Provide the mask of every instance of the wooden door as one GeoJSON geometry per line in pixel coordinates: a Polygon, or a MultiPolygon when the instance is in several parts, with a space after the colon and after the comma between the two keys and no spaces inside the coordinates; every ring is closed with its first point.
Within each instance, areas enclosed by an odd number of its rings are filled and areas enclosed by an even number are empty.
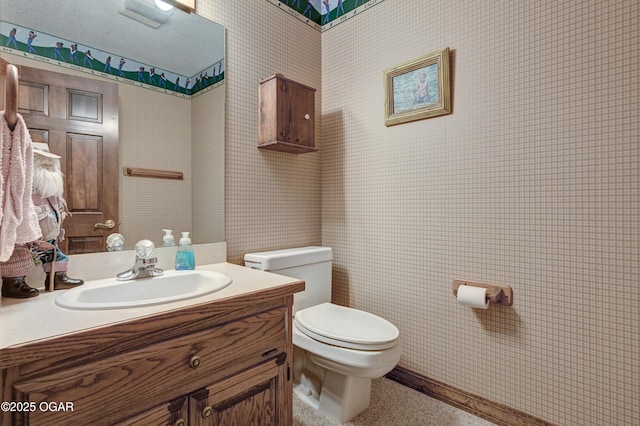
{"type": "Polygon", "coordinates": [[[283,87],[286,87],[286,92],[281,107],[283,119],[283,130],[287,137],[288,142],[307,147],[315,147],[315,122],[314,118],[315,114],[314,95],[315,90],[299,83],[283,80],[283,87]]]}
{"type": "Polygon", "coordinates": [[[113,232],[118,232],[119,217],[118,194],[118,87],[115,83],[78,77],[22,66],[20,70],[20,80],[18,108],[28,127],[33,141],[47,143],[51,151],[61,156],[61,165],[65,178],[65,199],[72,215],[65,220],[66,239],[61,243],[63,252],[70,254],[104,251],[106,237],[113,232]],[[110,220],[115,225],[111,228],[95,224],[106,224],[110,220]]]}

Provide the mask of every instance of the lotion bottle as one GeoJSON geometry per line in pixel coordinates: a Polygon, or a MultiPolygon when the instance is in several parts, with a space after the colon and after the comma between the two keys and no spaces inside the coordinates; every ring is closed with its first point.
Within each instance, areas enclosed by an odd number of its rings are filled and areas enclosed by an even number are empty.
{"type": "Polygon", "coordinates": [[[175,246],[175,240],[171,229],[164,229],[162,230],[166,233],[163,237],[163,245],[164,247],[175,246]]]}
{"type": "Polygon", "coordinates": [[[178,270],[195,270],[195,257],[194,253],[189,236],[189,232],[181,232],[182,236],[179,241],[179,245],[178,250],[176,254],[175,269],[178,270]]]}

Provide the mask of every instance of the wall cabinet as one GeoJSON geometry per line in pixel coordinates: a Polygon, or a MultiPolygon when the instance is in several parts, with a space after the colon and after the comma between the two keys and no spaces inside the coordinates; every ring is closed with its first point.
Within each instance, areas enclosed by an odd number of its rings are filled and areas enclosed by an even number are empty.
{"type": "Polygon", "coordinates": [[[279,74],[276,74],[261,81],[259,87],[259,148],[297,154],[318,151],[315,147],[315,89],[289,79],[279,74]]]}
{"type": "Polygon", "coordinates": [[[59,343],[52,339],[48,350],[38,356],[28,356],[25,362],[1,370],[3,400],[33,402],[36,409],[10,413],[0,413],[0,425],[53,425],[85,424],[160,425],[186,426],[191,425],[287,425],[292,423],[292,389],[290,364],[292,351],[291,328],[292,293],[280,298],[247,300],[247,304],[235,302],[230,309],[221,309],[214,304],[165,314],[89,331],[72,339],[66,336],[59,343]],[[40,404],[72,402],[73,411],[43,410],[40,404]],[[75,342],[76,346],[69,347],[69,342],[75,342]]]}

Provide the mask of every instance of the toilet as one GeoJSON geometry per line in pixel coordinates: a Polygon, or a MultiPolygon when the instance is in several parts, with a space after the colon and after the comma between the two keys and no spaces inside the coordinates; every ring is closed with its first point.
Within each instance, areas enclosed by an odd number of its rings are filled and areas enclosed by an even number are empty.
{"type": "Polygon", "coordinates": [[[399,361],[402,350],[399,339],[399,330],[387,320],[370,313],[330,303],[331,299],[332,248],[313,246],[248,254],[244,256],[245,266],[303,280],[307,283],[305,291],[294,294],[293,313],[293,343],[294,391],[298,398],[331,419],[346,422],[367,408],[370,402],[371,380],[382,376],[392,370],[399,361]]]}

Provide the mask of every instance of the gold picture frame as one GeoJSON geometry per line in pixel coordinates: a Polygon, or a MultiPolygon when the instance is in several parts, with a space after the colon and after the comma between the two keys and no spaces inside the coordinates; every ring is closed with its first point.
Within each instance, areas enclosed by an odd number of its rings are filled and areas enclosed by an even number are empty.
{"type": "Polygon", "coordinates": [[[443,49],[418,58],[384,70],[385,98],[385,127],[403,123],[452,113],[449,66],[449,47],[443,49]]]}

